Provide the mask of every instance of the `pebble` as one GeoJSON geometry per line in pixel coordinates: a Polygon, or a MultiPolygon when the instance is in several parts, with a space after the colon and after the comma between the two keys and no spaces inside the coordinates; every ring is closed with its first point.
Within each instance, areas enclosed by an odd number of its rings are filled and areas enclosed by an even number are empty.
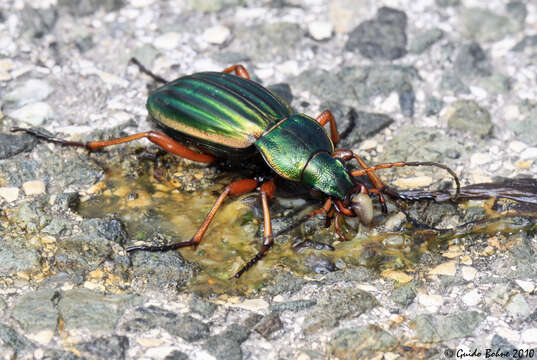
{"type": "Polygon", "coordinates": [[[224,26],[218,25],[219,26],[214,26],[206,29],[204,33],[203,32],[203,37],[208,43],[213,44],[220,45],[224,43],[230,37],[231,33],[230,29],[224,26]]]}
{"type": "Polygon", "coordinates": [[[49,343],[52,339],[54,335],[54,331],[50,330],[44,330],[34,334],[30,334],[29,337],[33,340],[41,344],[45,345],[49,343]]]}
{"type": "Polygon", "coordinates": [[[265,300],[261,299],[247,299],[240,303],[234,304],[229,304],[232,306],[237,307],[251,311],[258,312],[262,312],[268,310],[269,306],[269,305],[265,300]]]}
{"type": "Polygon", "coordinates": [[[442,305],[444,301],[443,297],[439,295],[419,294],[417,296],[417,302],[428,309],[428,310],[432,312],[436,312],[441,305],[442,307],[442,305]]]}
{"type": "Polygon", "coordinates": [[[477,274],[477,269],[473,268],[475,267],[467,266],[463,266],[461,270],[461,273],[464,280],[468,281],[472,281],[475,277],[477,274]]]}
{"type": "Polygon", "coordinates": [[[178,48],[180,41],[181,36],[179,33],[175,32],[168,32],[157,37],[154,41],[153,45],[158,48],[165,50],[173,50],[178,48]]]}
{"type": "Polygon", "coordinates": [[[516,141],[512,141],[509,145],[509,149],[514,152],[520,153],[521,152],[527,148],[527,145],[523,142],[515,140],[516,141]]]}
{"type": "Polygon", "coordinates": [[[428,176],[419,176],[415,177],[405,178],[400,178],[393,182],[398,187],[406,189],[410,189],[414,188],[425,187],[431,184],[432,184],[433,180],[432,177],[428,176]]]}
{"type": "Polygon", "coordinates": [[[507,305],[506,304],[506,309],[511,315],[516,316],[524,317],[529,316],[531,312],[530,308],[523,295],[519,294],[514,294],[510,299],[507,305]]]}
{"type": "Polygon", "coordinates": [[[4,198],[6,201],[11,202],[17,200],[19,193],[19,189],[16,187],[1,187],[0,190],[0,197],[4,198]]]}
{"type": "Polygon", "coordinates": [[[515,280],[515,281],[525,292],[530,293],[535,289],[535,286],[533,282],[524,280],[515,280]]]}
{"type": "Polygon", "coordinates": [[[529,147],[531,148],[526,148],[525,150],[521,152],[520,157],[523,160],[530,160],[537,159],[537,147],[529,147]]]}
{"type": "Polygon", "coordinates": [[[9,116],[14,119],[18,121],[23,122],[35,127],[40,126],[44,124],[46,120],[50,119],[55,115],[51,106],[44,102],[37,102],[30,104],[26,105],[10,113],[9,116]]]}
{"type": "Polygon", "coordinates": [[[319,41],[328,39],[332,36],[333,30],[333,26],[330,22],[322,21],[313,21],[308,25],[308,29],[309,33],[312,37],[314,39],[319,41]]]}
{"type": "Polygon", "coordinates": [[[29,79],[21,86],[17,88],[6,94],[3,98],[3,102],[11,102],[16,103],[19,105],[24,105],[30,103],[38,102],[45,99],[53,92],[53,88],[46,82],[42,80],[38,79],[29,79]]]}
{"type": "Polygon", "coordinates": [[[385,270],[382,272],[382,276],[396,281],[400,283],[406,283],[410,282],[413,278],[412,276],[405,273],[405,272],[394,270],[385,270]]]}
{"type": "Polygon", "coordinates": [[[475,289],[467,293],[462,297],[462,301],[468,306],[475,306],[480,303],[481,300],[481,296],[478,291],[479,290],[475,289]]]}
{"type": "Polygon", "coordinates": [[[24,191],[27,196],[34,195],[38,195],[44,193],[46,189],[45,183],[43,181],[39,180],[35,180],[33,181],[29,181],[23,184],[23,189],[24,191]]]}
{"type": "Polygon", "coordinates": [[[456,272],[456,261],[447,261],[435,267],[429,271],[429,275],[441,275],[454,276],[456,272]]]}
{"type": "Polygon", "coordinates": [[[472,166],[478,166],[486,164],[491,161],[491,158],[489,154],[485,153],[474,153],[471,157],[471,162],[472,166]]]}
{"type": "Polygon", "coordinates": [[[523,331],[522,332],[521,336],[521,340],[526,343],[537,343],[537,328],[531,328],[523,331]]]}

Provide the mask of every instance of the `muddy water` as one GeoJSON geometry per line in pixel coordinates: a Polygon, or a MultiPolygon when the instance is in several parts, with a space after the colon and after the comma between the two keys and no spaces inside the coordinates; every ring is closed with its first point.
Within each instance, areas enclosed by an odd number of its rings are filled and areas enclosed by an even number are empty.
{"type": "MultiPolygon", "coordinates": [[[[324,229],[322,219],[313,219],[314,225],[299,225],[285,234],[276,238],[274,246],[264,258],[237,281],[233,276],[260,248],[263,224],[255,195],[247,195],[229,199],[218,212],[198,249],[184,248],[179,251],[186,260],[199,264],[202,270],[189,286],[194,290],[205,292],[229,291],[230,287],[247,292],[258,289],[268,280],[274,276],[274,270],[286,269],[296,274],[305,276],[344,267],[365,266],[381,271],[394,269],[412,272],[417,267],[424,252],[434,255],[446,250],[449,245],[462,243],[469,237],[486,239],[491,236],[536,229],[535,222],[520,222],[513,212],[499,212],[490,209],[490,201],[473,202],[473,206],[482,206],[486,209],[484,217],[475,223],[463,225],[451,230],[419,229],[407,224],[399,231],[383,231],[386,216],[378,215],[370,228],[357,224],[346,226],[348,242],[340,242],[331,228],[324,229]],[[302,240],[312,240],[332,244],[334,251],[297,247],[302,240]]],[[[200,174],[182,179],[183,172],[176,172],[180,166],[164,170],[151,165],[137,177],[127,176],[125,171],[119,170],[109,171],[100,191],[81,203],[77,210],[83,217],[101,217],[105,215],[114,215],[120,218],[126,226],[130,241],[128,245],[139,244],[154,244],[158,241],[173,242],[189,240],[202,222],[224,185],[224,181],[208,176],[209,186],[193,186],[191,190],[184,191],[188,179],[201,179],[200,174]]],[[[282,216],[288,217],[289,211],[283,211],[277,202],[271,208],[274,223],[282,216]]],[[[303,209],[302,214],[321,205],[312,204],[310,208],[303,209]]],[[[466,206],[463,202],[457,210],[464,212],[466,206]]],[[[290,223],[300,218],[295,215],[296,219],[284,219],[290,223]]],[[[534,214],[520,214],[533,219],[534,214]]]]}

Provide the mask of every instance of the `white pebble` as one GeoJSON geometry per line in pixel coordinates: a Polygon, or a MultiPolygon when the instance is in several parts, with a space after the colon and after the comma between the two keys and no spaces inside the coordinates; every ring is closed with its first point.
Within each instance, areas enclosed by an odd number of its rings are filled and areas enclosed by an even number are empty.
{"type": "Polygon", "coordinates": [[[512,141],[509,145],[509,150],[510,150],[517,153],[523,152],[522,151],[527,148],[527,145],[523,142],[515,140],[516,141],[512,141]]]}
{"type": "Polygon", "coordinates": [[[312,21],[308,26],[308,30],[313,39],[318,40],[323,40],[328,39],[332,36],[333,30],[333,26],[330,22],[322,21],[312,21]]]}
{"type": "Polygon", "coordinates": [[[529,147],[531,148],[527,148],[520,154],[520,158],[523,160],[537,159],[537,147],[529,147]]]}
{"type": "Polygon", "coordinates": [[[35,180],[33,181],[29,181],[24,183],[23,185],[23,189],[25,193],[27,196],[32,195],[38,195],[44,193],[46,189],[45,183],[43,181],[39,180],[35,180]]]}
{"type": "Polygon", "coordinates": [[[480,295],[478,290],[476,289],[475,289],[467,293],[462,297],[462,301],[468,306],[474,306],[480,303],[481,299],[481,295],[480,295]]]}
{"type": "Polygon", "coordinates": [[[491,158],[489,154],[485,153],[476,153],[471,156],[471,163],[473,166],[477,166],[485,164],[491,161],[491,158]]]}
{"type": "Polygon", "coordinates": [[[531,328],[523,331],[521,335],[522,341],[525,343],[533,343],[533,344],[537,343],[537,328],[531,328]]]}
{"type": "Polygon", "coordinates": [[[175,32],[168,32],[157,37],[154,42],[154,46],[161,49],[168,50],[172,50],[178,48],[179,42],[180,44],[180,39],[181,35],[179,33],[175,32]]]}
{"type": "Polygon", "coordinates": [[[468,281],[472,281],[475,277],[477,273],[477,269],[473,268],[475,267],[467,266],[463,266],[461,270],[461,273],[464,280],[468,281]]]}
{"type": "Polygon", "coordinates": [[[206,29],[203,35],[203,38],[209,43],[218,45],[222,44],[228,39],[231,34],[231,33],[230,29],[224,26],[218,25],[220,26],[209,27],[211,28],[206,29]]]}
{"type": "Polygon", "coordinates": [[[9,116],[18,121],[24,122],[30,125],[35,126],[40,126],[48,119],[52,118],[54,114],[52,108],[47,103],[41,102],[36,103],[28,104],[10,113],[9,116]]]}
{"type": "Polygon", "coordinates": [[[520,280],[515,280],[516,283],[526,292],[531,293],[535,288],[535,287],[534,283],[530,281],[520,280]]]}
{"type": "Polygon", "coordinates": [[[0,197],[4,198],[6,201],[11,202],[17,200],[19,192],[19,189],[15,187],[0,187],[0,197]]]}

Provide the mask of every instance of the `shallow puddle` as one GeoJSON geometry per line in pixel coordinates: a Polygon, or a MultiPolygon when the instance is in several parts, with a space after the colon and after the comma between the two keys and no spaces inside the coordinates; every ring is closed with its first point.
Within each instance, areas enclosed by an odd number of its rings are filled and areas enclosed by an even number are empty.
{"type": "MultiPolygon", "coordinates": [[[[473,202],[486,208],[485,217],[474,223],[463,225],[454,230],[418,229],[406,223],[400,231],[383,231],[387,216],[377,215],[373,226],[367,227],[355,223],[349,226],[346,235],[349,241],[339,242],[332,229],[323,227],[324,219],[313,219],[304,224],[296,226],[275,239],[275,245],[262,260],[237,280],[232,277],[260,249],[262,238],[262,218],[255,194],[228,199],[217,214],[198,248],[184,248],[179,251],[186,260],[199,264],[202,270],[188,286],[189,289],[206,293],[235,292],[250,292],[260,288],[274,276],[274,270],[286,269],[298,275],[305,276],[353,266],[364,266],[379,270],[399,270],[411,272],[418,266],[422,255],[426,252],[436,255],[447,249],[448,245],[464,243],[466,237],[479,237],[483,239],[503,233],[508,234],[523,230],[528,231],[537,229],[534,219],[535,213],[499,212],[490,208],[491,201],[473,202]],[[310,247],[295,246],[303,240],[332,244],[335,250],[317,250],[310,247]],[[521,221],[519,216],[531,220],[521,221]]],[[[165,170],[154,166],[152,162],[137,177],[127,176],[123,170],[108,171],[101,191],[82,203],[77,210],[84,217],[102,217],[106,215],[116,215],[126,225],[129,238],[128,246],[138,243],[153,244],[158,241],[175,242],[190,240],[226,183],[230,182],[232,175],[210,173],[204,178],[197,173],[193,175],[172,160],[173,165],[165,170]],[[178,190],[185,187],[185,179],[193,182],[202,179],[208,186],[191,186],[192,191],[178,190]]],[[[283,219],[291,223],[296,222],[306,213],[321,205],[302,206],[302,211],[297,213],[276,203],[270,208],[274,224],[283,219]]],[[[466,204],[461,204],[457,210],[464,213],[466,204]]]]}

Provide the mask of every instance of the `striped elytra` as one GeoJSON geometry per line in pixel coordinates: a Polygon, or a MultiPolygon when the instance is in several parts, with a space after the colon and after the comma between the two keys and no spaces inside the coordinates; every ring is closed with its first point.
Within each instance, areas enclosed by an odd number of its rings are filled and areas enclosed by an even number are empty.
{"type": "Polygon", "coordinates": [[[197,141],[210,144],[217,148],[233,151],[250,147],[255,141],[263,135],[264,131],[280,120],[286,118],[292,114],[291,107],[276,95],[253,81],[225,73],[219,72],[202,72],[180,78],[168,83],[151,93],[147,102],[147,107],[150,115],[163,127],[171,129],[197,141]]]}

